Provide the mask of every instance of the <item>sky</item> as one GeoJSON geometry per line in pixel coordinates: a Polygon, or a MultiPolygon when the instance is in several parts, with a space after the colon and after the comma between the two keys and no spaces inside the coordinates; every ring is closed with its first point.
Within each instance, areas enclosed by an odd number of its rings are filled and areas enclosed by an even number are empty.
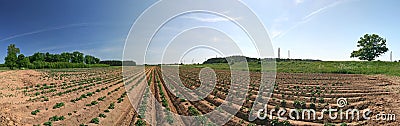
{"type": "MultiPolygon", "coordinates": [[[[374,33],[386,38],[389,51],[377,59],[384,61],[390,61],[389,54],[393,50],[393,60],[400,60],[400,39],[399,32],[400,12],[398,8],[400,1],[396,0],[388,0],[384,1],[374,0],[265,0],[261,1],[241,1],[255,13],[267,31],[276,56],[277,49],[281,48],[281,58],[287,58],[290,49],[290,58],[316,59],[333,61],[358,60],[350,57],[350,53],[357,48],[357,41],[362,35],[374,33]]],[[[122,60],[125,42],[130,31],[141,32],[142,29],[130,29],[134,23],[146,9],[150,7],[158,1],[152,0],[122,0],[117,2],[105,0],[87,0],[83,1],[75,0],[53,1],[54,0],[24,1],[15,0],[11,1],[0,1],[0,63],[3,63],[6,55],[7,46],[12,43],[19,47],[22,54],[31,55],[36,52],[47,52],[54,53],[78,51],[101,58],[103,60],[122,60]]],[[[133,56],[129,59],[140,63],[171,63],[175,62],[192,63],[200,63],[210,57],[229,55],[244,55],[257,58],[257,51],[251,43],[251,39],[246,36],[246,32],[239,28],[232,20],[239,21],[245,17],[236,17],[231,20],[220,16],[208,13],[188,13],[172,19],[161,28],[150,43],[145,56],[133,56]],[[200,44],[205,45],[210,41],[217,51],[207,48],[193,48],[193,45],[200,44]],[[198,43],[194,42],[187,44],[189,40],[199,40],[198,43]],[[211,28],[216,30],[202,30],[198,28],[211,28]],[[224,54],[218,53],[218,50],[227,50],[224,54]],[[241,49],[240,53],[228,49],[241,49]],[[169,57],[165,55],[174,55],[174,57],[169,57]]],[[[185,6],[178,2],[167,8],[177,8],[185,6]]],[[[124,49],[137,50],[141,50],[134,47],[124,49]]],[[[158,17],[163,16],[156,14],[152,17],[158,17]]],[[[225,3],[217,3],[221,5],[225,3]]]]}

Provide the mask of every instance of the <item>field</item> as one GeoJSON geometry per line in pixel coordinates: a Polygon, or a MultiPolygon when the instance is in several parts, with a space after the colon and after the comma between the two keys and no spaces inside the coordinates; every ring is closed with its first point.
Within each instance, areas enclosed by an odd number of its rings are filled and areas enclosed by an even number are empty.
{"type": "MultiPolygon", "coordinates": [[[[181,115],[192,116],[206,114],[223,104],[234,84],[230,83],[231,75],[229,70],[221,68],[215,70],[217,80],[215,88],[209,90],[212,92],[203,99],[193,101],[182,99],[174,95],[176,90],[169,90],[169,84],[184,86],[192,91],[202,86],[198,76],[204,66],[182,66],[178,77],[171,75],[169,71],[162,71],[159,66],[147,66],[143,72],[139,67],[129,67],[130,72],[125,72],[123,76],[121,67],[74,69],[37,70],[17,70],[0,72],[0,125],[162,125],[213,125],[210,121],[216,122],[219,118],[212,118],[208,120],[188,120],[167,114],[157,112],[155,103],[157,102],[172,112],[181,115]],[[140,107],[136,112],[132,104],[140,107]],[[183,83],[177,83],[176,78],[180,78],[183,83]],[[150,87],[147,91],[146,86],[150,87]],[[147,120],[143,119],[145,115],[147,120]]],[[[347,98],[347,104],[343,109],[349,108],[363,110],[369,109],[373,111],[372,116],[383,111],[387,113],[400,114],[399,106],[400,102],[398,98],[400,94],[400,78],[391,76],[379,75],[345,74],[308,72],[304,73],[283,71],[278,68],[276,83],[271,97],[268,102],[268,109],[294,109],[300,111],[307,109],[317,109],[317,116],[325,115],[322,120],[301,119],[284,121],[280,119],[248,121],[248,116],[259,91],[260,73],[255,70],[250,72],[250,84],[248,92],[234,92],[246,96],[243,105],[229,104],[232,108],[239,107],[240,111],[224,125],[283,125],[287,124],[296,125],[340,125],[343,121],[348,125],[399,125],[399,121],[356,120],[332,120],[328,118],[328,113],[320,111],[331,106],[337,108],[336,101],[340,98],[347,98]]],[[[198,94],[205,93],[199,90],[198,94]]],[[[272,114],[273,118],[278,115],[272,114]]]]}
{"type": "MultiPolygon", "coordinates": [[[[303,61],[287,61],[283,62],[276,62],[276,68],[277,72],[290,73],[327,73],[350,74],[364,74],[371,75],[380,74],[394,76],[400,76],[400,62],[390,62],[374,61],[370,62],[364,61],[317,61],[313,62],[303,61]]],[[[220,64],[211,64],[189,65],[186,66],[193,67],[209,67],[217,69],[229,70],[229,65],[222,63],[220,64]]],[[[260,64],[253,62],[249,62],[249,71],[261,71],[260,64]]]]}

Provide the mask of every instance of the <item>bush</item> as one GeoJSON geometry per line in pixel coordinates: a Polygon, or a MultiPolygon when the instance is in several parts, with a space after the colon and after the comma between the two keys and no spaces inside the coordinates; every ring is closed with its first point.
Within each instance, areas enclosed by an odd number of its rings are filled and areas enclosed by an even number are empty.
{"type": "Polygon", "coordinates": [[[30,113],[33,115],[35,115],[41,111],[39,110],[35,110],[30,113]]]}
{"type": "Polygon", "coordinates": [[[53,106],[53,110],[54,109],[60,108],[65,105],[62,101],[61,103],[55,103],[57,104],[53,106]]]}
{"type": "Polygon", "coordinates": [[[310,105],[310,109],[316,109],[316,107],[314,103],[311,103],[310,105]]]}
{"type": "Polygon", "coordinates": [[[281,102],[281,106],[284,108],[286,108],[286,104],[287,104],[285,100],[282,100],[281,102]]]}
{"type": "Polygon", "coordinates": [[[64,68],[83,68],[100,67],[108,67],[111,65],[101,64],[89,64],[79,63],[61,62],[50,62],[38,61],[34,61],[33,63],[28,65],[28,68],[33,69],[38,69],[49,68],[53,69],[64,68]]]}
{"type": "Polygon", "coordinates": [[[100,116],[98,117],[102,118],[106,118],[107,116],[104,114],[102,113],[98,115],[100,116]]]}
{"type": "Polygon", "coordinates": [[[95,105],[99,103],[97,101],[93,101],[92,100],[91,105],[95,105]]]}
{"type": "Polygon", "coordinates": [[[319,100],[320,103],[324,103],[324,101],[325,103],[324,98],[320,97],[319,100]]]}
{"type": "Polygon", "coordinates": [[[200,115],[200,114],[197,109],[191,106],[189,106],[188,110],[190,115],[195,116],[200,115]]]}
{"type": "Polygon", "coordinates": [[[139,119],[141,120],[136,120],[138,121],[134,124],[137,126],[146,126],[146,124],[143,120],[139,119]]]}
{"type": "Polygon", "coordinates": [[[296,100],[295,100],[293,104],[294,107],[297,108],[301,108],[301,105],[300,101],[296,100]]]}
{"type": "Polygon", "coordinates": [[[107,97],[105,96],[103,97],[101,97],[96,100],[100,101],[105,101],[103,100],[107,97]]]}
{"type": "Polygon", "coordinates": [[[52,122],[50,121],[43,123],[44,126],[53,126],[52,122]]]}
{"type": "Polygon", "coordinates": [[[115,103],[113,102],[111,103],[110,104],[108,108],[109,109],[114,109],[115,107],[115,103]]]}
{"type": "Polygon", "coordinates": [[[54,117],[49,118],[49,121],[57,121],[64,120],[66,118],[63,116],[59,116],[61,117],[56,116],[52,116],[54,117]]]}
{"type": "Polygon", "coordinates": [[[99,118],[93,118],[90,122],[90,123],[99,124],[99,120],[100,122],[99,118]]]}

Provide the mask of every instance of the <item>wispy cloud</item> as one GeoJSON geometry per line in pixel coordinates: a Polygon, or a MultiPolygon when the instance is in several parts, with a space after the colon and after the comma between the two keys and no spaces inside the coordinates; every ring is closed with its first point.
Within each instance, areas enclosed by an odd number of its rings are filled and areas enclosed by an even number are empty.
{"type": "Polygon", "coordinates": [[[338,0],[321,8],[318,8],[320,9],[314,11],[307,15],[302,18],[304,20],[308,20],[306,19],[312,18],[312,17],[322,13],[323,12],[328,9],[334,7],[343,2],[342,0],[338,0]]]}
{"type": "MultiPolygon", "coordinates": [[[[343,0],[336,0],[336,1],[320,8],[314,11],[313,11],[305,16],[301,18],[302,19],[294,23],[291,27],[286,30],[282,31],[283,30],[274,30],[271,32],[272,36],[272,39],[276,39],[281,37],[287,34],[287,33],[301,25],[306,23],[312,20],[312,18],[320,14],[321,14],[327,10],[336,6],[344,2],[343,0]]],[[[296,1],[297,3],[297,0],[296,1]]]]}
{"type": "Polygon", "coordinates": [[[0,39],[0,41],[5,41],[17,38],[26,36],[35,34],[49,31],[57,30],[67,28],[74,27],[78,27],[87,26],[90,24],[88,23],[79,23],[77,24],[71,24],[59,26],[47,28],[42,29],[29,32],[18,34],[6,37],[7,38],[0,39]]]}

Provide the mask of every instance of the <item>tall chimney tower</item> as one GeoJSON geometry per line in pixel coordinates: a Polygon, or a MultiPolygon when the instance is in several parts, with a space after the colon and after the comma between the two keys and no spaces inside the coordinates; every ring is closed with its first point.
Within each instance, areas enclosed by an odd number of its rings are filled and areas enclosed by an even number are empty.
{"type": "Polygon", "coordinates": [[[290,59],[290,50],[288,50],[288,59],[290,59]]]}
{"type": "Polygon", "coordinates": [[[392,57],[392,52],[391,50],[390,57],[390,61],[393,62],[392,57]]]}
{"type": "Polygon", "coordinates": [[[280,59],[280,48],[278,48],[278,59],[280,59]]]}

